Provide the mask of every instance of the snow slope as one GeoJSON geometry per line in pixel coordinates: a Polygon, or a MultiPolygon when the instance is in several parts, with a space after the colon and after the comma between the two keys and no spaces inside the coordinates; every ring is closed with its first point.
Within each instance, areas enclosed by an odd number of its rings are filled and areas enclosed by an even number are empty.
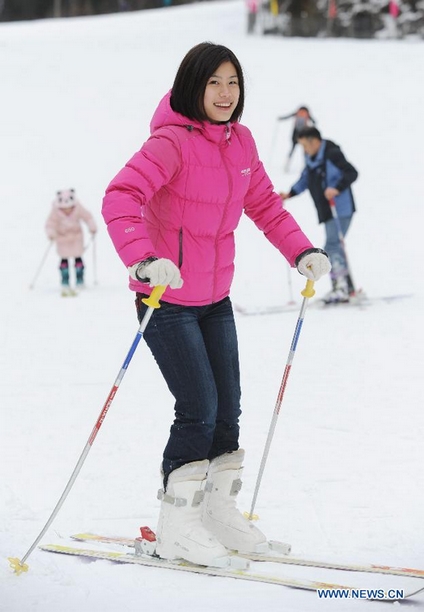
{"type": "MultiPolygon", "coordinates": [[[[0,25],[0,79],[2,94],[0,198],[2,213],[0,272],[3,286],[1,303],[0,458],[0,612],[104,612],[148,610],[229,611],[236,607],[255,612],[386,609],[381,603],[317,600],[314,593],[100,562],[89,563],[36,551],[29,557],[30,572],[19,577],[11,573],[6,557],[22,557],[40,532],[65,487],[138,328],[125,271],[113,249],[100,217],[101,198],[108,182],[147,137],[150,117],[160,97],[169,89],[180,61],[190,46],[207,39],[227,45],[237,53],[246,71],[247,99],[243,120],[255,134],[261,155],[278,189],[289,189],[303,166],[297,150],[290,176],[282,172],[292,125],[276,122],[276,117],[307,103],[324,135],[340,143],[347,157],[359,168],[360,178],[354,186],[358,209],[347,243],[356,282],[371,296],[414,294],[411,298],[360,309],[308,309],[257,504],[261,527],[270,537],[292,542],[294,555],[424,567],[423,493],[424,475],[422,384],[424,357],[421,328],[423,307],[422,262],[423,82],[424,46],[421,42],[288,39],[245,35],[245,5],[237,0],[99,17],[0,25]],[[42,229],[56,189],[74,187],[83,204],[93,211],[101,227],[95,246],[86,250],[88,289],[76,299],[59,298],[57,257],[51,249],[33,290],[29,289],[48,246],[42,229]]],[[[158,512],[159,462],[172,418],[172,400],[145,345],[141,343],[76,483],[43,543],[65,542],[69,534],[81,531],[134,535],[141,524],[155,525],[158,512]]],[[[242,446],[246,449],[244,487],[240,495],[241,508],[249,508],[265,441],[297,317],[294,312],[262,317],[238,317],[243,384],[242,446]]],[[[232,294],[234,302],[256,306],[285,303],[305,285],[247,219],[238,230],[237,272],[232,294]]],[[[284,568],[283,574],[331,580],[362,587],[408,587],[418,581],[284,568]]],[[[290,209],[318,247],[324,238],[308,193],[290,202],[290,209]]],[[[319,295],[329,289],[327,279],[315,286],[319,295]]],[[[424,608],[423,595],[411,607],[424,608]]]]}

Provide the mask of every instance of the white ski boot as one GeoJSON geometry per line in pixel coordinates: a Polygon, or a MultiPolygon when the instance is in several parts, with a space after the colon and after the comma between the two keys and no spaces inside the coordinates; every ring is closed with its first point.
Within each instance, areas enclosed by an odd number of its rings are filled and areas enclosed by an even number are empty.
{"type": "Polygon", "coordinates": [[[241,488],[242,463],[244,459],[244,451],[240,449],[234,452],[221,455],[210,462],[208,473],[208,481],[206,487],[203,514],[203,524],[226,548],[245,553],[265,553],[269,551],[269,545],[265,536],[253,523],[243,516],[236,506],[236,497],[241,488]]]}
{"type": "Polygon", "coordinates": [[[205,527],[202,523],[202,512],[207,470],[210,462],[205,460],[186,464],[170,473],[165,493],[162,489],[158,493],[158,498],[162,501],[156,536],[157,541],[156,552],[160,557],[170,560],[181,558],[193,563],[206,566],[221,567],[226,567],[230,565],[230,558],[227,550],[205,527]]]}

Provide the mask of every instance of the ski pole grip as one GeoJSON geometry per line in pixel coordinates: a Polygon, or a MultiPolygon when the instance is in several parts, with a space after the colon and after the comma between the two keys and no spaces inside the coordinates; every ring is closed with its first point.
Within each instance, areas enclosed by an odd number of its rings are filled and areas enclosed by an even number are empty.
{"type": "Polygon", "coordinates": [[[315,294],[314,285],[314,281],[308,279],[306,283],[306,287],[302,290],[301,295],[306,298],[310,298],[314,296],[315,294]]]}
{"type": "Polygon", "coordinates": [[[160,305],[159,301],[165,291],[167,286],[162,285],[158,285],[153,288],[152,292],[148,298],[142,298],[142,302],[148,306],[155,309],[160,308],[160,305]]]}

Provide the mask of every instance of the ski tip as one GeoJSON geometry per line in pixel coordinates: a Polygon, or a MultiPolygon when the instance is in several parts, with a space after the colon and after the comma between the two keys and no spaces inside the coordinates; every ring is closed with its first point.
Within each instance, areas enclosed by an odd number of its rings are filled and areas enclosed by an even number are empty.
{"type": "Polygon", "coordinates": [[[235,303],[233,305],[234,311],[240,314],[246,314],[247,312],[246,308],[245,308],[239,304],[235,303]]]}
{"type": "Polygon", "coordinates": [[[16,574],[19,575],[23,573],[28,571],[29,567],[27,564],[21,562],[18,558],[8,557],[9,562],[11,567],[16,574]]]}

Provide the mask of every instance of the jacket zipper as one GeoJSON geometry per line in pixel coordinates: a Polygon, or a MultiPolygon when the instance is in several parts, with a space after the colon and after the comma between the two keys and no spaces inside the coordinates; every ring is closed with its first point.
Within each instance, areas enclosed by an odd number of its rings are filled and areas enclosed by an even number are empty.
{"type": "Polygon", "coordinates": [[[181,269],[183,262],[183,228],[181,227],[179,231],[179,246],[178,265],[179,269],[181,269]]]}
{"type": "MultiPolygon", "coordinates": [[[[216,265],[218,257],[218,238],[225,219],[229,204],[232,198],[232,191],[233,183],[231,173],[228,168],[227,164],[221,153],[221,157],[222,157],[227,174],[228,178],[229,190],[229,194],[224,206],[224,210],[222,215],[221,222],[217,231],[217,237],[215,240],[215,259],[213,279],[212,303],[215,303],[216,299],[216,265]]],[[[227,145],[231,144],[230,143],[227,137],[227,145]]],[[[228,127],[225,129],[228,130],[228,127]]]]}

